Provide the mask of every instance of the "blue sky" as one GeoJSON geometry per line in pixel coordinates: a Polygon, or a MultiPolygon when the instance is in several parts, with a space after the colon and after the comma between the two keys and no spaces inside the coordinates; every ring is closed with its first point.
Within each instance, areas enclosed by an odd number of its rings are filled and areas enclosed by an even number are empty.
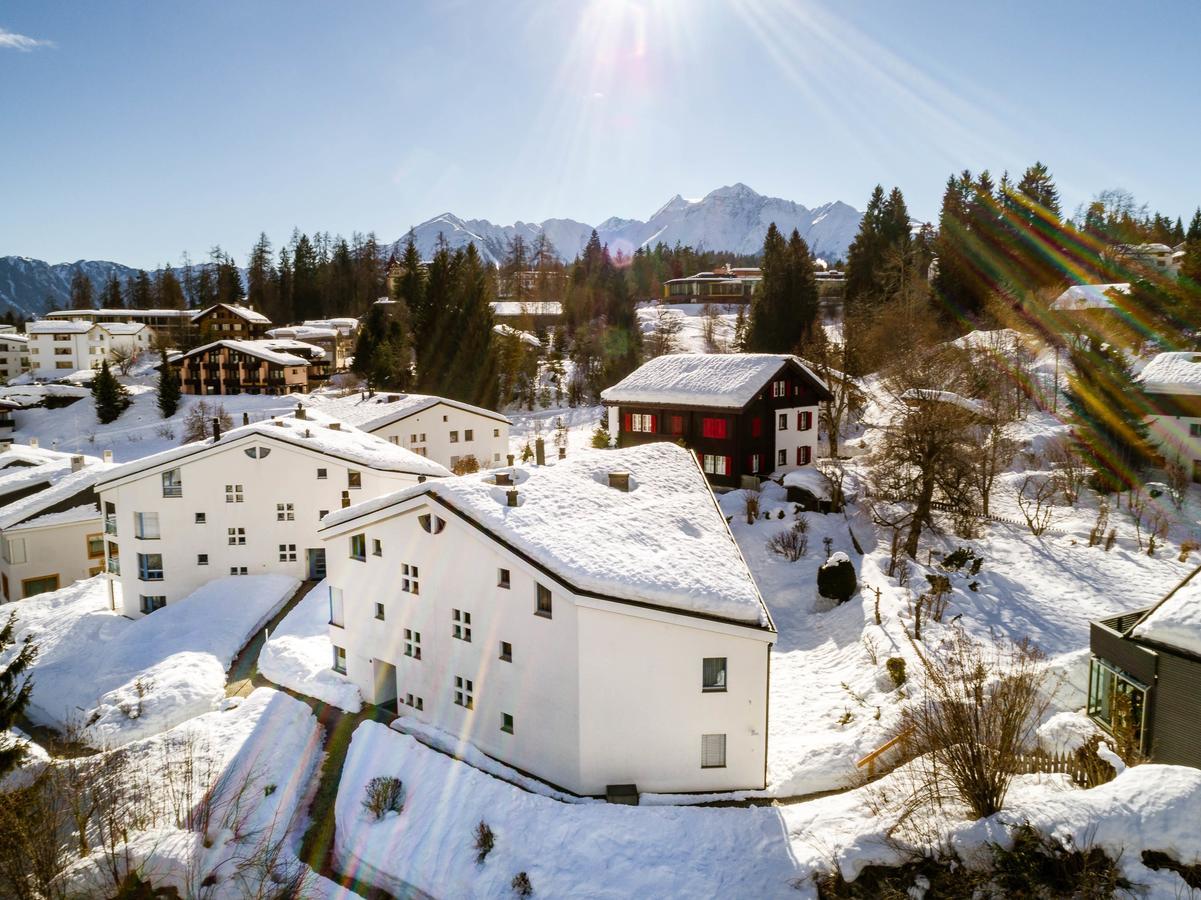
{"type": "Polygon", "coordinates": [[[594,223],[610,215],[645,218],[676,192],[692,198],[734,181],[808,205],[839,199],[861,208],[874,183],[902,186],[915,217],[933,219],[947,174],[960,169],[1019,170],[1037,158],[1051,165],[1069,210],[1103,188],[1124,187],[1155,209],[1186,218],[1201,201],[1199,3],[943,3],[927,2],[792,3],[779,0],[637,0],[466,2],[79,2],[7,0],[0,7],[0,252],[50,259],[104,258],[148,267],[221,244],[242,260],[261,229],[278,244],[293,230],[368,231],[390,241],[417,223],[444,211],[506,223],[565,216],[594,223]]]}

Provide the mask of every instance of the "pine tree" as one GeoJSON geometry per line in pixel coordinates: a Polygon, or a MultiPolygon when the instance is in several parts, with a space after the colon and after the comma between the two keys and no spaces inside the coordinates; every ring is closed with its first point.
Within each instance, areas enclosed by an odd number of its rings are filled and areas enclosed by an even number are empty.
{"type": "Polygon", "coordinates": [[[294,249],[291,271],[292,283],[292,312],[297,319],[302,320],[320,318],[322,314],[319,278],[319,260],[316,248],[306,235],[301,234],[294,249]]]}
{"type": "Polygon", "coordinates": [[[410,382],[412,351],[407,308],[402,299],[390,308],[376,304],[371,306],[363,320],[357,336],[352,371],[365,379],[370,389],[407,390],[410,382]]]}
{"type": "Polygon", "coordinates": [[[286,247],[281,247],[276,272],[276,300],[275,313],[268,316],[277,322],[292,322],[297,321],[294,308],[293,291],[293,278],[291,264],[291,258],[286,247]]]}
{"type": "Polygon", "coordinates": [[[169,262],[164,268],[157,273],[154,285],[154,303],[157,308],[180,310],[185,308],[183,290],[169,262]]]}
{"type": "Polygon", "coordinates": [[[110,371],[108,361],[104,360],[92,383],[91,390],[95,405],[98,422],[106,424],[116,420],[131,403],[128,391],[110,371]]]}
{"type": "Polygon", "coordinates": [[[787,352],[792,347],[782,347],[780,337],[781,312],[786,302],[789,261],[788,245],[773,221],[769,226],[765,236],[761,263],[762,279],[752,301],[746,344],[750,352],[787,352]]]}
{"type": "Polygon", "coordinates": [[[498,361],[494,340],[494,321],[491,303],[493,299],[493,282],[489,268],[483,261],[472,243],[463,251],[455,278],[456,298],[453,326],[454,344],[449,368],[444,382],[445,396],[493,409],[498,401],[498,361]]]}
{"type": "Polygon", "coordinates": [[[1072,367],[1067,394],[1074,432],[1080,437],[1079,444],[1083,457],[1091,469],[1094,488],[1103,493],[1125,490],[1138,483],[1138,475],[1150,460],[1151,452],[1147,442],[1146,409],[1140,407],[1142,394],[1136,387],[1129,367],[1120,350],[1093,340],[1089,346],[1071,350],[1072,367]]]}
{"type": "Polygon", "coordinates": [[[443,236],[439,236],[433,257],[428,266],[422,293],[423,302],[412,310],[412,322],[417,363],[419,389],[428,393],[439,393],[439,389],[445,382],[457,339],[454,330],[457,322],[456,273],[462,258],[461,252],[453,256],[443,236]]]}
{"type": "Polygon", "coordinates": [[[871,195],[860,223],[859,229],[848,250],[846,272],[846,297],[849,304],[872,299],[877,287],[876,272],[882,258],[884,193],[882,185],[877,185],[871,195]]]}
{"type": "Polygon", "coordinates": [[[271,244],[265,232],[261,232],[258,239],[252,248],[248,260],[246,302],[252,309],[262,312],[270,318],[276,313],[276,273],[274,268],[271,244]]]}
{"type": "Polygon", "coordinates": [[[73,273],[70,284],[70,298],[69,302],[72,309],[87,309],[93,307],[94,289],[91,281],[82,268],[76,268],[73,273]]]}
{"type": "Polygon", "coordinates": [[[1196,211],[1190,223],[1185,236],[1186,240],[1191,241],[1201,240],[1201,206],[1196,211]]]}
{"type": "MultiPolygon", "coordinates": [[[[37,647],[27,637],[20,645],[19,650],[0,671],[0,780],[22,763],[27,751],[26,745],[17,743],[12,736],[12,730],[19,722],[31,698],[33,686],[32,677],[27,673],[37,654],[37,647]]],[[[0,630],[0,657],[4,656],[7,650],[16,644],[16,612],[11,612],[0,630]]]]}
{"type": "Polygon", "coordinates": [[[112,272],[106,282],[101,294],[99,302],[99,308],[112,309],[118,309],[123,308],[124,304],[120,280],[116,273],[112,272]]]}
{"type": "Polygon", "coordinates": [[[129,309],[148,309],[153,307],[154,294],[152,281],[149,273],[144,270],[139,270],[136,276],[131,279],[127,289],[127,304],[129,309]]]}
{"type": "Polygon", "coordinates": [[[179,374],[175,367],[169,364],[165,350],[160,352],[160,360],[157,396],[157,403],[163,418],[169,418],[174,415],[179,406],[181,398],[181,386],[179,374]]]}

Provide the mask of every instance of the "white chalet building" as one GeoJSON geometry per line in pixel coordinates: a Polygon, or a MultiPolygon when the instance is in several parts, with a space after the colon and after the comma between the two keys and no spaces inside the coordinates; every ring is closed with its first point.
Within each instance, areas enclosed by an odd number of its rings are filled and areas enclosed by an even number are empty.
{"type": "Polygon", "coordinates": [[[1184,465],[1194,482],[1201,482],[1201,352],[1175,351],[1157,354],[1142,370],[1136,380],[1144,394],[1148,439],[1165,459],[1177,461],[1184,465]]]}
{"type": "Polygon", "coordinates": [[[221,576],[278,573],[305,579],[325,577],[325,550],[316,533],[322,518],[360,498],[370,498],[450,472],[438,464],[332,420],[309,418],[303,409],[299,415],[245,425],[208,440],[188,444],[112,469],[98,486],[104,517],[106,569],[120,584],[120,596],[110,588],[110,604],[133,618],[185,597],[210,580],[221,576]]]}
{"type": "Polygon", "coordinates": [[[504,465],[509,449],[510,420],[502,414],[455,400],[431,395],[387,393],[377,393],[371,396],[361,395],[344,398],[313,400],[321,409],[360,428],[452,469],[464,456],[474,456],[482,468],[504,465]]]}
{"type": "Polygon", "coordinates": [[[29,348],[29,339],[27,335],[11,333],[0,333],[0,381],[6,381],[21,374],[30,369],[29,348]]]}
{"type": "Polygon", "coordinates": [[[27,326],[29,367],[36,373],[60,375],[66,373],[99,368],[104,360],[113,362],[115,354],[140,355],[153,346],[154,332],[150,327],[140,322],[107,322],[95,323],[79,320],[46,320],[31,321],[27,326]]]}
{"type": "Polygon", "coordinates": [[[769,658],[777,631],[695,458],[674,444],[656,443],[621,451],[588,451],[548,466],[519,466],[418,485],[332,514],[320,529],[327,547],[334,669],[345,672],[371,703],[396,703],[401,714],[454,735],[496,759],[580,795],[601,795],[610,786],[635,784],[640,791],[687,793],[765,787],[769,658]]]}

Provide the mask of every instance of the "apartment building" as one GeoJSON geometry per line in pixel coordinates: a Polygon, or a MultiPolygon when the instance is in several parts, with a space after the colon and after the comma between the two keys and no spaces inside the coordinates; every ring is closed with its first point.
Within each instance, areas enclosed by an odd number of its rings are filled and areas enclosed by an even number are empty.
{"type": "Polygon", "coordinates": [[[121,356],[138,356],[150,350],[154,342],[154,333],[150,327],[138,322],[113,322],[93,323],[76,320],[45,319],[32,322],[27,325],[30,369],[38,374],[60,376],[72,372],[99,368],[105,359],[111,364],[121,356]]]}
{"type": "Polygon", "coordinates": [[[310,387],[310,368],[314,359],[324,366],[324,351],[315,346],[293,341],[249,340],[219,340],[171,357],[168,364],[178,368],[182,393],[202,395],[238,394],[243,393],[272,395],[307,392],[310,387]]]}
{"type": "Polygon", "coordinates": [[[23,373],[30,369],[29,348],[29,337],[25,335],[10,332],[0,334],[0,380],[6,381],[23,373]]]}

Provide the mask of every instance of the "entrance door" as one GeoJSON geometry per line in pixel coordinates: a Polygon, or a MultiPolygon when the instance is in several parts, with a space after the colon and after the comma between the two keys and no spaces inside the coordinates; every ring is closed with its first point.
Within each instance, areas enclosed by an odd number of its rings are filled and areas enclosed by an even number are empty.
{"type": "Polygon", "coordinates": [[[376,705],[389,706],[394,711],[396,710],[397,688],[396,668],[392,664],[376,659],[373,663],[373,701],[376,705]]]}
{"type": "Polygon", "coordinates": [[[325,548],[313,549],[311,548],[306,550],[308,578],[314,580],[319,580],[324,578],[326,574],[325,548]]]}

